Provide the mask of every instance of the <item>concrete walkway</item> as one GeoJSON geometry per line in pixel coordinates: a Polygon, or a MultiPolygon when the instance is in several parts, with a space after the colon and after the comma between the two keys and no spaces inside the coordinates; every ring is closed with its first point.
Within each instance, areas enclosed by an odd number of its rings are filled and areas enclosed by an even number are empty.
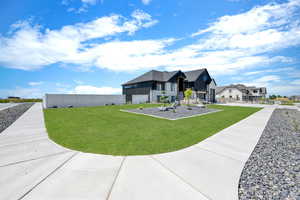
{"type": "Polygon", "coordinates": [[[229,106],[234,106],[251,107],[258,107],[262,108],[271,107],[275,107],[281,109],[295,109],[299,111],[300,111],[300,103],[294,103],[294,105],[290,106],[292,105],[284,105],[276,104],[272,105],[266,104],[255,104],[239,103],[227,103],[225,104],[220,104],[218,105],[229,106]]]}
{"type": "Polygon", "coordinates": [[[239,178],[246,161],[254,148],[265,126],[275,107],[269,106],[211,137],[191,147],[174,152],[147,156],[112,156],[84,153],[69,150],[56,144],[49,139],[44,125],[42,107],[40,103],[36,103],[13,124],[0,134],[0,199],[7,200],[11,199],[46,200],[88,199],[131,200],[151,200],[155,199],[170,200],[194,199],[201,200],[231,200],[238,199],[238,188],[239,178]]]}

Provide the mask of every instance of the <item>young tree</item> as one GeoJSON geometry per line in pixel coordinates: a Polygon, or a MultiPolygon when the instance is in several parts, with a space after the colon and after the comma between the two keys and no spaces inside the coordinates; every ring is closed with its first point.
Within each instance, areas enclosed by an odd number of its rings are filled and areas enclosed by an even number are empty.
{"type": "Polygon", "coordinates": [[[168,96],[165,96],[165,91],[162,91],[162,95],[163,94],[160,98],[160,100],[163,104],[164,108],[165,107],[168,100],[168,96]]]}
{"type": "Polygon", "coordinates": [[[188,103],[188,107],[190,104],[189,105],[190,99],[192,95],[192,91],[189,87],[189,89],[185,90],[184,94],[186,99],[187,99],[188,103]]]}

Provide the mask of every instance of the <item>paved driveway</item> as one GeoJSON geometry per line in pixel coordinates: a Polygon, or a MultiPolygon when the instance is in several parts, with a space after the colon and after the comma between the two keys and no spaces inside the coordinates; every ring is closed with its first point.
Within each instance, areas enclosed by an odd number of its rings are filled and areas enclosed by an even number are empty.
{"type": "Polygon", "coordinates": [[[147,156],[113,156],[85,153],[70,150],[57,145],[49,139],[46,132],[41,103],[36,103],[13,124],[4,131],[0,136],[0,199],[7,200],[11,199],[46,200],[88,199],[133,200],[151,200],[155,199],[172,200],[192,199],[203,200],[231,200],[238,199],[238,188],[239,178],[246,161],[254,148],[265,126],[275,107],[269,106],[241,121],[223,130],[209,138],[191,147],[174,152],[147,156]]]}

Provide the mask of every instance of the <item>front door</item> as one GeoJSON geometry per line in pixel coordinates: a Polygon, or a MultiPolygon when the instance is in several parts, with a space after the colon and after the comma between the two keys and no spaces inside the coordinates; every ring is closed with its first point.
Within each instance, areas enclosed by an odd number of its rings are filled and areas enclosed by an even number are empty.
{"type": "Polygon", "coordinates": [[[183,78],[179,78],[178,81],[178,90],[179,92],[183,92],[184,90],[184,82],[183,78]]]}
{"type": "Polygon", "coordinates": [[[127,93],[126,98],[126,103],[131,103],[132,101],[132,95],[128,95],[127,93]]]}

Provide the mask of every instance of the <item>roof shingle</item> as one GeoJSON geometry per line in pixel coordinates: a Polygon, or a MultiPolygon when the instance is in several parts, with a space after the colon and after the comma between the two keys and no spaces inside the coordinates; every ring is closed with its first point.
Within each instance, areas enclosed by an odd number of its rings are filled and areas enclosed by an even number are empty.
{"type": "MultiPolygon", "coordinates": [[[[162,71],[152,70],[150,71],[145,73],[138,77],[123,84],[124,85],[133,84],[141,82],[152,81],[156,81],[165,82],[169,80],[176,74],[181,70],[168,72],[169,71],[162,71]]],[[[194,81],[206,70],[204,69],[198,69],[200,70],[196,70],[185,72],[183,73],[186,75],[186,79],[189,81],[194,81]]]]}

